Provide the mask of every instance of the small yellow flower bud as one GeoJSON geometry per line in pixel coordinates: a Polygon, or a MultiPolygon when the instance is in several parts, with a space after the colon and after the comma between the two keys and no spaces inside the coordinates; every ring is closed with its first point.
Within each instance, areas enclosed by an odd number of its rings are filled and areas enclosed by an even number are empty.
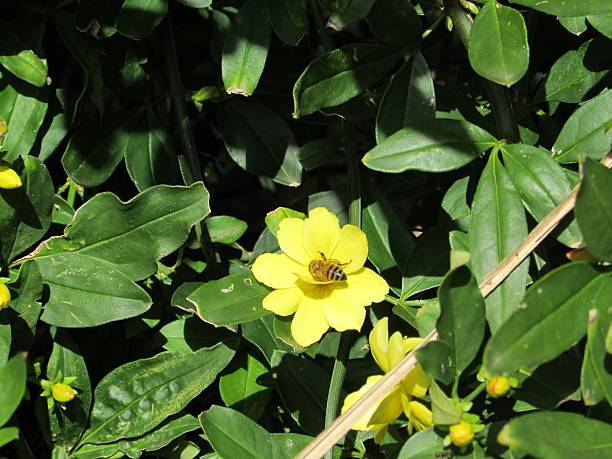
{"type": "Polygon", "coordinates": [[[57,383],[52,385],[51,386],[51,392],[54,399],[59,402],[68,402],[74,399],[75,395],[74,389],[68,385],[63,383],[57,383]]]}
{"type": "Polygon", "coordinates": [[[1,283],[0,284],[0,309],[7,308],[11,300],[10,292],[8,288],[5,284],[1,283]]]}
{"type": "Polygon", "coordinates": [[[0,165],[0,189],[14,189],[22,186],[21,180],[18,174],[12,169],[8,167],[0,165]]]}
{"type": "Polygon", "coordinates": [[[466,421],[462,421],[457,424],[451,425],[449,435],[452,443],[458,447],[467,445],[471,443],[474,437],[474,433],[472,427],[470,423],[466,421]]]}
{"type": "Polygon", "coordinates": [[[486,388],[487,392],[490,396],[494,398],[498,398],[503,396],[509,391],[511,386],[510,382],[508,377],[502,376],[497,376],[490,379],[487,383],[486,388]]]}
{"type": "Polygon", "coordinates": [[[8,127],[6,121],[2,118],[0,116],[0,138],[4,137],[8,131],[8,127]]]}

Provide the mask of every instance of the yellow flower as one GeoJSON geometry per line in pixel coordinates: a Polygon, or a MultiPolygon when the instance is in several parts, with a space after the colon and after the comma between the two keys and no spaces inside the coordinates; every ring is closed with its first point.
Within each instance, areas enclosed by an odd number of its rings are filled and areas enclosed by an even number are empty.
{"type": "Polygon", "coordinates": [[[18,174],[12,169],[6,166],[0,165],[0,189],[14,189],[20,187],[22,184],[21,180],[18,174]]]}
{"type": "Polygon", "coordinates": [[[70,385],[63,383],[57,383],[51,385],[51,392],[52,396],[56,401],[65,403],[70,401],[74,399],[76,393],[74,389],[70,385]]]}
{"type": "Polygon", "coordinates": [[[1,283],[0,284],[0,310],[4,308],[8,307],[9,304],[11,300],[11,297],[10,292],[8,288],[5,284],[1,283]]]}
{"type": "Polygon", "coordinates": [[[472,426],[469,422],[463,420],[458,423],[451,426],[450,425],[449,434],[451,441],[454,445],[459,447],[467,445],[471,443],[474,437],[474,432],[472,426]]]}
{"type": "Polygon", "coordinates": [[[511,386],[509,378],[504,376],[497,376],[490,379],[487,383],[486,388],[487,392],[490,396],[494,398],[498,398],[506,394],[510,390],[511,386]]]}
{"type": "Polygon", "coordinates": [[[281,221],[277,235],[282,254],[265,253],[259,256],[252,267],[253,274],[258,281],[274,289],[263,299],[263,307],[281,316],[294,315],[291,325],[292,336],[300,346],[308,346],[320,340],[330,326],[338,331],[360,330],[365,319],[365,306],[382,301],[390,288],[385,280],[372,270],[363,266],[367,258],[368,248],[366,234],[356,226],[347,224],[340,228],[337,216],[325,208],[319,207],[310,211],[307,219],[286,218],[281,221]],[[335,272],[344,274],[345,279],[327,280],[335,272]],[[326,278],[324,268],[331,266],[334,270],[326,278]],[[315,269],[313,263],[319,264],[319,270],[315,269]]]}
{"type": "MultiPolygon", "coordinates": [[[[433,424],[432,412],[422,403],[413,399],[425,397],[430,384],[429,378],[418,364],[404,379],[374,406],[352,427],[356,430],[366,430],[374,432],[376,442],[380,443],[386,431],[388,424],[395,421],[403,412],[408,419],[408,429],[410,433],[414,430],[421,430],[425,429],[433,424]]],[[[405,356],[421,342],[422,338],[406,338],[396,331],[389,339],[388,332],[388,318],[383,318],[375,326],[370,334],[369,339],[371,352],[378,366],[386,373],[399,363],[405,356]]],[[[381,375],[368,377],[366,384],[357,391],[350,394],[346,397],[342,409],[342,414],[346,411],[364,395],[375,384],[384,377],[381,375]]]]}

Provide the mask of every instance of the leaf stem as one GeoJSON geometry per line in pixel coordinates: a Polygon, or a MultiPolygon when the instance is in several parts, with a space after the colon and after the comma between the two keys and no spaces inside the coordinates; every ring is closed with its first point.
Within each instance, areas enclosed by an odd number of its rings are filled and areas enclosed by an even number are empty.
{"type": "Polygon", "coordinates": [[[470,402],[474,400],[486,387],[486,383],[482,382],[475,388],[472,392],[462,399],[465,402],[470,402]]]}
{"type": "MultiPolygon", "coordinates": [[[[492,105],[497,127],[497,136],[506,140],[511,143],[515,143],[520,142],[520,138],[518,125],[509,93],[508,88],[503,87],[482,77],[483,84],[489,96],[492,105]]],[[[472,20],[460,5],[459,0],[444,0],[445,9],[452,20],[454,26],[466,50],[469,50],[469,38],[472,24],[472,20]]]]}

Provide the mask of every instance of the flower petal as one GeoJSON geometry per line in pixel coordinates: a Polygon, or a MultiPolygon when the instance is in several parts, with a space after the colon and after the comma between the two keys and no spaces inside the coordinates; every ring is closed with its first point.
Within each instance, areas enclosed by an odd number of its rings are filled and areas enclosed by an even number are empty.
{"type": "Polygon", "coordinates": [[[381,399],[377,407],[370,420],[370,424],[375,425],[387,424],[394,421],[402,414],[403,408],[401,396],[401,391],[397,385],[394,389],[393,389],[381,399]]]}
{"type": "Polygon", "coordinates": [[[299,305],[291,324],[291,331],[294,339],[301,347],[306,347],[320,340],[324,333],[328,330],[329,326],[323,314],[323,307],[321,299],[309,297],[306,293],[299,305]]]}
{"type": "Polygon", "coordinates": [[[406,377],[402,381],[402,387],[406,393],[416,397],[423,398],[426,394],[431,382],[428,376],[420,365],[417,365],[414,369],[410,371],[406,377]]]}
{"type": "MultiPolygon", "coordinates": [[[[369,391],[371,387],[384,377],[381,375],[375,375],[367,378],[366,383],[358,390],[347,395],[341,409],[341,414],[343,414],[369,391]]],[[[351,429],[364,431],[368,430],[369,422],[372,415],[376,410],[379,404],[377,403],[367,411],[365,415],[356,422],[351,429]]]]}
{"type": "Polygon", "coordinates": [[[396,366],[403,358],[405,354],[403,347],[403,338],[400,332],[396,332],[392,334],[389,340],[387,352],[387,359],[390,369],[396,366]]]}
{"type": "Polygon", "coordinates": [[[414,427],[417,431],[423,430],[433,425],[433,416],[432,411],[423,404],[417,401],[412,400],[407,403],[407,407],[405,407],[404,411],[409,420],[409,424],[414,427]]]}
{"type": "Polygon", "coordinates": [[[347,283],[352,295],[359,299],[362,305],[366,306],[371,304],[374,302],[380,302],[384,300],[385,296],[389,291],[389,287],[386,281],[379,275],[370,269],[368,268],[363,268],[354,273],[347,275],[347,283]]]}
{"type": "Polygon", "coordinates": [[[297,272],[304,268],[284,254],[266,253],[257,257],[252,267],[253,274],[258,281],[274,289],[280,289],[294,287],[298,277],[297,272]]]}
{"type": "Polygon", "coordinates": [[[368,252],[368,244],[366,235],[361,229],[353,225],[347,224],[341,228],[338,243],[330,257],[343,263],[349,263],[342,269],[348,274],[352,273],[362,268],[367,258],[368,252]]]}
{"type": "Polygon", "coordinates": [[[295,313],[299,304],[303,297],[302,291],[299,288],[295,287],[293,288],[281,289],[270,292],[263,300],[262,304],[263,308],[281,316],[287,316],[295,313]]]}
{"type": "Polygon", "coordinates": [[[419,345],[423,340],[423,338],[417,337],[408,337],[404,338],[403,348],[405,353],[407,353],[411,351],[419,345]]]}
{"type": "Polygon", "coordinates": [[[370,349],[373,357],[378,365],[385,373],[390,370],[387,353],[388,343],[388,318],[384,317],[377,322],[370,333],[369,338],[370,349]]]}
{"type": "Polygon", "coordinates": [[[12,169],[6,166],[0,165],[0,189],[14,189],[22,186],[22,182],[18,174],[12,169]]]}
{"type": "Polygon", "coordinates": [[[308,266],[311,258],[305,253],[303,242],[303,230],[305,221],[297,218],[286,218],[281,220],[277,234],[279,246],[283,252],[301,265],[308,266]]]}
{"type": "Polygon", "coordinates": [[[322,252],[326,258],[330,258],[338,242],[340,235],[340,230],[337,216],[325,208],[319,207],[309,211],[309,217],[303,221],[303,246],[310,259],[320,258],[322,252]]]}
{"type": "Polygon", "coordinates": [[[360,331],[365,319],[365,307],[358,302],[350,293],[350,291],[346,286],[334,285],[329,287],[331,290],[329,298],[324,302],[323,311],[326,319],[330,326],[338,331],[353,330],[360,331]]]}

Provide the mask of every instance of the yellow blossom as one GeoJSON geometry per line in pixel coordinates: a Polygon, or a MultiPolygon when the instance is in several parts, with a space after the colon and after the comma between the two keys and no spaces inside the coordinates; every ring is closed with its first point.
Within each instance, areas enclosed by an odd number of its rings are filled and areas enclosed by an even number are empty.
{"type": "Polygon", "coordinates": [[[22,184],[21,180],[18,174],[12,169],[6,166],[0,165],[0,189],[14,189],[20,187],[22,184]]]}
{"type": "Polygon", "coordinates": [[[487,383],[486,388],[487,392],[490,396],[494,398],[498,398],[506,394],[510,390],[511,386],[509,378],[504,376],[497,376],[490,379],[487,383]]]}
{"type": "Polygon", "coordinates": [[[70,401],[74,399],[76,393],[74,389],[70,385],[63,383],[56,383],[51,385],[51,392],[52,396],[56,401],[65,403],[70,401]]]}
{"type": "Polygon", "coordinates": [[[449,434],[451,441],[454,445],[459,447],[467,445],[471,443],[474,437],[474,432],[472,426],[469,422],[463,420],[458,423],[451,426],[450,425],[449,434]]]}
{"type": "MultiPolygon", "coordinates": [[[[395,421],[403,412],[409,421],[408,428],[409,432],[422,430],[434,424],[431,410],[422,403],[413,399],[425,397],[430,384],[429,378],[419,364],[404,378],[404,379],[374,406],[352,427],[356,430],[366,430],[374,432],[376,442],[380,443],[386,431],[388,424],[395,421]]],[[[388,318],[383,318],[375,326],[371,332],[369,338],[371,352],[378,366],[386,373],[399,363],[405,356],[421,342],[422,338],[407,338],[396,332],[388,337],[388,318]]],[[[350,394],[346,397],[342,409],[343,413],[359,400],[372,386],[382,379],[382,375],[368,377],[366,384],[357,391],[350,394]]]]}
{"type": "Polygon", "coordinates": [[[0,284],[0,310],[4,308],[8,307],[9,304],[11,300],[11,297],[10,292],[8,288],[5,284],[1,283],[0,284]]]}
{"type": "Polygon", "coordinates": [[[331,327],[338,331],[360,330],[365,319],[365,306],[382,301],[390,288],[385,280],[371,269],[364,267],[368,252],[367,238],[364,232],[356,226],[347,224],[340,228],[337,216],[325,208],[319,207],[310,211],[307,219],[287,218],[281,220],[277,236],[282,254],[265,253],[259,256],[252,267],[253,274],[258,281],[274,289],[263,299],[263,307],[281,316],[294,315],[291,325],[292,337],[301,346],[308,346],[320,340],[324,333],[331,327]],[[321,276],[312,270],[312,262],[330,263],[340,269],[346,279],[336,280],[321,280],[321,276]]]}

